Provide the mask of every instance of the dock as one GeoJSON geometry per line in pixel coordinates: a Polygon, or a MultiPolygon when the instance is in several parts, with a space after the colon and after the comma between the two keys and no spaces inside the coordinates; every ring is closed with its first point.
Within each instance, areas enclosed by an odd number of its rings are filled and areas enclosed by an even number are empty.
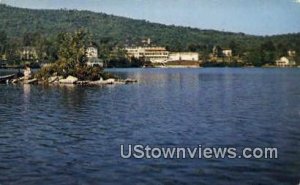
{"type": "Polygon", "coordinates": [[[15,74],[10,74],[12,75],[0,76],[0,83],[5,83],[9,80],[11,80],[15,78],[15,74]]]}

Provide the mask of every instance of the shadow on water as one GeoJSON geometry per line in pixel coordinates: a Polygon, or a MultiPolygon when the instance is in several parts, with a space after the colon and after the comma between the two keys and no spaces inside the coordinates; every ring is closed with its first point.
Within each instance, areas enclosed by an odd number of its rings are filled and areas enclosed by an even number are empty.
{"type": "Polygon", "coordinates": [[[86,100],[87,96],[86,89],[84,88],[79,88],[74,85],[65,85],[61,87],[58,87],[61,94],[60,101],[62,105],[67,109],[65,110],[75,109],[83,106],[87,103],[86,100]]]}

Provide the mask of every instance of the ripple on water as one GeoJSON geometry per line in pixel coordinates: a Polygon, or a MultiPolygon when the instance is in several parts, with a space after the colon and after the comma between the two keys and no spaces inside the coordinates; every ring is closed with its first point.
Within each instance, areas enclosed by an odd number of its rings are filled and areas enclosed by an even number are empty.
{"type": "Polygon", "coordinates": [[[296,69],[208,69],[115,69],[111,71],[123,77],[135,78],[140,81],[137,85],[84,88],[78,87],[55,87],[0,85],[0,183],[5,184],[97,184],[101,183],[146,184],[297,184],[299,180],[300,130],[299,126],[300,114],[300,88],[299,83],[300,71],[296,69]],[[275,160],[215,159],[143,160],[130,159],[126,160],[120,158],[120,144],[141,144],[155,146],[187,146],[196,147],[200,144],[204,146],[271,147],[278,147],[280,159],[275,160]]]}

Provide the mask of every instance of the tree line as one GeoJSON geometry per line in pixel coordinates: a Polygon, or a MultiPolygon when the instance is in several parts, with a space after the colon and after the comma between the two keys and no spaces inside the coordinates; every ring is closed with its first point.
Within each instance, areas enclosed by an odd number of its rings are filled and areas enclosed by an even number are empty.
{"type": "MultiPolygon", "coordinates": [[[[27,47],[31,47],[35,49],[36,53],[36,57],[32,58],[32,62],[38,60],[39,62],[50,63],[57,61],[61,52],[61,43],[67,39],[64,35],[68,35],[68,32],[62,32],[54,36],[46,36],[41,33],[36,32],[34,33],[25,33],[21,38],[9,37],[5,31],[0,31],[0,59],[6,60],[8,64],[14,65],[20,65],[22,61],[22,50],[27,47]]],[[[267,64],[273,65],[277,58],[287,55],[289,49],[295,50],[298,54],[300,52],[298,47],[291,47],[288,43],[272,41],[273,40],[269,39],[250,48],[245,48],[242,43],[231,41],[228,45],[198,44],[189,44],[183,51],[199,52],[202,60],[204,61],[208,61],[214,47],[218,47],[220,52],[222,48],[230,48],[234,57],[240,59],[246,63],[256,66],[261,66],[267,64]]],[[[112,45],[106,40],[94,40],[91,33],[85,30],[83,33],[89,37],[84,44],[86,46],[92,45],[98,48],[99,52],[99,57],[110,67],[139,67],[145,64],[145,62],[137,59],[128,59],[126,56],[126,52],[123,50],[124,44],[120,45],[112,45]]],[[[67,43],[69,44],[63,47],[66,51],[70,50],[69,46],[73,43],[67,43]]],[[[297,54],[295,60],[299,63],[299,55],[297,54]]],[[[85,52],[83,50],[75,52],[80,53],[85,52]]],[[[168,50],[173,50],[166,46],[168,50]]],[[[182,50],[174,50],[178,52],[182,50]]]]}
{"type": "Polygon", "coordinates": [[[99,42],[93,41],[91,34],[86,29],[79,29],[74,32],[63,32],[51,37],[42,35],[41,33],[25,33],[22,38],[10,38],[5,31],[0,31],[0,60],[5,61],[9,65],[21,65],[25,63],[37,64],[48,63],[52,63],[63,60],[68,62],[69,67],[73,68],[75,64],[86,61],[85,54],[86,47],[92,46],[98,49],[99,56],[105,63],[107,67],[140,67],[144,65],[144,61],[133,58],[131,59],[127,58],[126,52],[121,48],[112,46],[101,40],[99,42]],[[28,48],[33,48],[36,55],[31,58],[22,58],[22,52],[28,48]],[[71,59],[75,61],[69,61],[71,59]]]}

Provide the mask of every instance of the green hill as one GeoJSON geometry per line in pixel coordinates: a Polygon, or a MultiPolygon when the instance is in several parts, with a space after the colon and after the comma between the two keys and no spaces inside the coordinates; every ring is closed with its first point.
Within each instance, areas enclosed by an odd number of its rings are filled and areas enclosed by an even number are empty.
{"type": "Polygon", "coordinates": [[[247,52],[266,48],[276,52],[276,56],[282,55],[283,51],[290,49],[295,49],[299,54],[300,38],[300,33],[272,36],[265,37],[261,36],[248,35],[243,33],[224,32],[212,30],[204,30],[195,28],[176,26],[169,26],[161,24],[153,23],[143,20],[136,20],[127,18],[88,11],[68,10],[38,10],[19,8],[4,5],[0,5],[0,31],[4,31],[8,37],[16,40],[20,40],[24,41],[24,35],[29,34],[38,34],[48,38],[54,37],[61,32],[72,32],[80,28],[84,28],[90,32],[92,36],[92,40],[96,43],[104,43],[112,47],[117,45],[121,46],[128,43],[136,43],[142,39],[150,37],[156,44],[168,47],[171,50],[209,52],[215,44],[224,47],[230,47],[236,50],[237,55],[247,52]]]}
{"type": "MultiPolygon", "coordinates": [[[[37,10],[17,8],[4,5],[0,5],[0,30],[5,30],[10,37],[21,37],[26,33],[31,33],[38,32],[47,35],[53,35],[63,31],[72,31],[81,28],[86,28],[92,33],[95,40],[108,40],[111,42],[116,42],[122,44],[127,41],[134,42],[146,37],[152,38],[157,44],[168,45],[172,48],[186,49],[188,45],[196,44],[227,45],[232,41],[243,41],[246,46],[248,42],[257,42],[261,41],[261,37],[247,35],[240,33],[223,32],[211,30],[202,30],[188,27],[170,26],[148,22],[143,20],[137,20],[100,13],[96,13],[88,11],[66,10],[37,10]]],[[[299,34],[294,36],[299,37],[299,34]]]]}

